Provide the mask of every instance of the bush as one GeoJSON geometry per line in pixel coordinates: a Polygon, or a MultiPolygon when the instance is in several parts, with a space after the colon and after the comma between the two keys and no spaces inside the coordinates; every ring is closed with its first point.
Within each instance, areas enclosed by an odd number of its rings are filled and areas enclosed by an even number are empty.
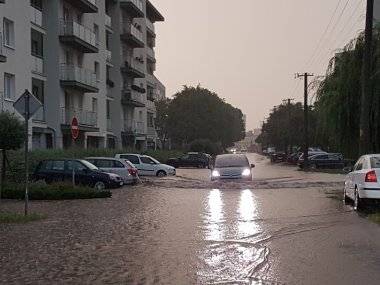
{"type": "Polygon", "coordinates": [[[220,143],[215,143],[211,141],[208,139],[197,139],[199,140],[194,140],[194,141],[190,143],[189,148],[190,151],[199,152],[204,152],[212,155],[216,155],[222,153],[223,151],[223,149],[220,143]]]}
{"type": "MultiPolygon", "coordinates": [[[[46,184],[43,182],[36,182],[30,184],[29,191],[29,200],[62,200],[83,199],[110,198],[112,195],[111,191],[107,190],[99,191],[95,191],[94,189],[85,187],[74,187],[69,184],[46,184]]],[[[18,184],[13,183],[11,184],[6,184],[2,192],[2,198],[7,199],[16,199],[21,200],[25,198],[25,188],[23,184],[18,183],[18,184]]]]}

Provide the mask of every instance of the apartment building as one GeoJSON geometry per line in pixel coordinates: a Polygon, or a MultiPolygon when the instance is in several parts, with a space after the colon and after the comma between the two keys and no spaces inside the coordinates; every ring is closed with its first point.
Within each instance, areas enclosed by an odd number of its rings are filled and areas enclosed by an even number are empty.
{"type": "Polygon", "coordinates": [[[29,131],[33,148],[67,148],[71,147],[98,148],[134,147],[140,149],[155,148],[157,144],[157,136],[154,125],[155,109],[154,103],[157,86],[154,75],[155,56],[152,43],[148,42],[155,37],[154,22],[164,20],[162,16],[149,1],[141,0],[30,0],[14,1],[6,0],[0,7],[0,17],[3,42],[0,49],[0,74],[1,110],[13,111],[12,104],[27,88],[43,103],[43,108],[32,118],[29,131]],[[73,118],[78,119],[80,134],[77,140],[72,140],[70,129],[73,118]],[[150,28],[151,34],[147,30],[148,23],[150,28]]]}

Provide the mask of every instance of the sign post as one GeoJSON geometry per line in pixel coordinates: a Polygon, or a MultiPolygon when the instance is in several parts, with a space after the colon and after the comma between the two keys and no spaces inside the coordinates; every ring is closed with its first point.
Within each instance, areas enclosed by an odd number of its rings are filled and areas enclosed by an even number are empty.
{"type": "MultiPolygon", "coordinates": [[[[75,141],[79,136],[79,123],[77,118],[75,117],[73,117],[71,124],[71,131],[72,139],[72,143],[73,147],[75,145],[75,141]]],[[[73,162],[72,169],[72,184],[74,188],[75,186],[75,169],[74,164],[73,162]]]]}
{"type": "Polygon", "coordinates": [[[18,111],[25,119],[25,138],[24,142],[25,148],[24,158],[25,168],[25,203],[24,214],[28,216],[29,184],[29,173],[28,156],[29,146],[28,148],[29,138],[29,120],[42,106],[41,102],[27,90],[20,96],[20,97],[13,105],[16,111],[18,111]]]}

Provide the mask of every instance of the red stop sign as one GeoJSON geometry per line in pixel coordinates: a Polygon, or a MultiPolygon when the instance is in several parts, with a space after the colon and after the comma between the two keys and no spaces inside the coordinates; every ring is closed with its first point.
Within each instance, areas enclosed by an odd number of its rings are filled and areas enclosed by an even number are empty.
{"type": "Polygon", "coordinates": [[[72,137],[75,141],[79,136],[79,125],[78,121],[76,117],[75,116],[72,120],[71,125],[71,131],[72,137]]]}

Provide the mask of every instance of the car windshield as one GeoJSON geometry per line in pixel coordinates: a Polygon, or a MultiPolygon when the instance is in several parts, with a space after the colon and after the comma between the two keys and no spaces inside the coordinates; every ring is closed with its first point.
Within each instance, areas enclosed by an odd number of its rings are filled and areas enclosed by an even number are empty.
{"type": "Polygon", "coordinates": [[[96,166],[89,162],[85,160],[81,160],[81,164],[82,163],[88,168],[91,170],[99,170],[96,166]]]}
{"type": "Polygon", "coordinates": [[[219,156],[216,158],[215,165],[216,168],[239,167],[244,167],[249,166],[249,164],[247,159],[245,156],[237,155],[227,155],[225,156],[219,156]]]}
{"type": "Polygon", "coordinates": [[[375,168],[376,169],[380,168],[380,156],[375,156],[377,157],[371,157],[370,162],[371,160],[371,168],[375,168]]]}

